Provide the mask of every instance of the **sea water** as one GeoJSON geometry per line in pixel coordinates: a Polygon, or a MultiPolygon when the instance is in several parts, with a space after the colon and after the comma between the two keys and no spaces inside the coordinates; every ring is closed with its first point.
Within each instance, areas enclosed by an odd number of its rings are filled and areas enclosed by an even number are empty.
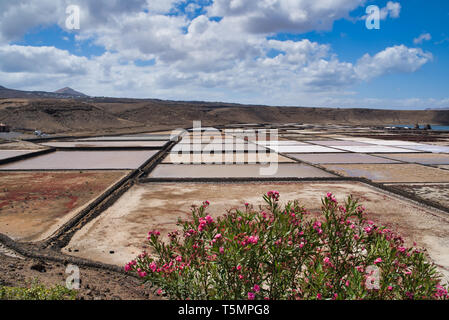
{"type": "MultiPolygon", "coordinates": [[[[432,130],[437,131],[449,131],[449,126],[443,126],[435,125],[431,125],[432,130]]],[[[414,129],[415,127],[415,125],[391,125],[386,127],[390,127],[403,128],[407,128],[414,129]]],[[[424,126],[420,126],[420,129],[424,129],[426,127],[424,126]]]]}

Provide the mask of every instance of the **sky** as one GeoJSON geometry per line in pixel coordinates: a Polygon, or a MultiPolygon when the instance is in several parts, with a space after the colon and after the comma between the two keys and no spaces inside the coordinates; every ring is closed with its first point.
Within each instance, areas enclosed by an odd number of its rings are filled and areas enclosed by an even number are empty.
{"type": "Polygon", "coordinates": [[[351,0],[129,0],[0,0],[0,85],[13,89],[54,91],[67,86],[92,96],[99,96],[230,102],[281,106],[352,107],[400,109],[449,108],[449,0],[405,0],[401,1],[351,0]],[[367,9],[370,5],[379,8],[379,29],[367,28],[373,17],[367,9]],[[70,10],[74,4],[79,10],[79,27],[76,23],[76,11],[70,10]]]}

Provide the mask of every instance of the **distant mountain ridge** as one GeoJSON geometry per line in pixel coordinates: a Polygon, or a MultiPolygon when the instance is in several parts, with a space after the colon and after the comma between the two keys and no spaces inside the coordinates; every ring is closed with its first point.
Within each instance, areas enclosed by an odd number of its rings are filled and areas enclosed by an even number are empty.
{"type": "Polygon", "coordinates": [[[68,87],[58,90],[54,92],[38,91],[27,91],[11,89],[7,88],[3,86],[0,86],[0,98],[45,98],[68,99],[72,99],[87,98],[90,97],[80,92],[74,90],[68,87]]]}
{"type": "Polygon", "coordinates": [[[77,96],[82,97],[89,97],[83,93],[80,92],[73,89],[69,87],[65,87],[65,88],[60,89],[54,92],[55,93],[67,95],[77,96]]]}
{"type": "Polygon", "coordinates": [[[282,107],[256,105],[243,105],[219,102],[193,102],[152,99],[142,99],[99,97],[82,97],[78,93],[74,94],[69,87],[58,92],[24,91],[0,88],[0,104],[0,121],[14,128],[33,132],[37,129],[49,133],[113,130],[128,128],[153,128],[157,127],[172,128],[184,128],[191,127],[194,120],[201,120],[204,126],[217,126],[241,123],[282,123],[333,124],[373,126],[385,126],[411,124],[449,125],[449,110],[396,110],[380,109],[346,108],[282,107]]]}

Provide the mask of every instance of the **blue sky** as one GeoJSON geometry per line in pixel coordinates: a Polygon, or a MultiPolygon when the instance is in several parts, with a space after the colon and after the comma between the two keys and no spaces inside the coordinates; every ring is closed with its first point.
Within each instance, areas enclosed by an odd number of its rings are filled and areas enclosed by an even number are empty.
{"type": "Polygon", "coordinates": [[[416,109],[449,107],[449,2],[432,0],[424,2],[416,0],[394,1],[337,0],[332,2],[321,0],[263,0],[257,1],[227,0],[133,0],[129,1],[99,0],[40,0],[6,0],[0,4],[0,85],[25,90],[54,90],[67,86],[94,96],[104,96],[236,102],[254,104],[330,107],[362,107],[408,109],[416,109]],[[365,25],[365,11],[368,5],[377,5],[381,11],[380,29],[368,30],[365,25]],[[65,10],[69,4],[79,5],[81,17],[79,30],[68,30],[65,21],[68,15],[65,10]]]}

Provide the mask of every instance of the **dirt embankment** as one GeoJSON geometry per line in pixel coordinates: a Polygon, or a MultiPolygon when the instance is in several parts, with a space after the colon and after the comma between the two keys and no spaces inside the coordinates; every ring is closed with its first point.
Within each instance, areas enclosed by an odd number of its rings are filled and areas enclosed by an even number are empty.
{"type": "MultiPolygon", "coordinates": [[[[151,289],[142,285],[139,280],[130,276],[109,271],[91,268],[80,267],[80,288],[77,292],[77,299],[84,300],[134,300],[161,299],[152,293],[151,289]]],[[[70,273],[66,273],[68,269],[63,263],[46,262],[35,259],[19,257],[11,257],[3,254],[0,246],[0,285],[19,287],[27,287],[31,281],[38,279],[40,283],[47,285],[45,286],[65,285],[66,280],[70,275],[70,273]]]]}
{"type": "Polygon", "coordinates": [[[192,120],[201,120],[203,124],[208,126],[241,123],[292,123],[337,124],[360,125],[424,124],[449,125],[449,110],[424,110],[408,111],[392,110],[286,107],[249,106],[225,103],[185,102],[154,100],[121,99],[107,98],[89,98],[76,100],[64,99],[0,99],[0,122],[6,123],[15,129],[40,130],[50,133],[77,132],[98,132],[136,130],[143,130],[183,127],[192,127],[192,120]]]}

